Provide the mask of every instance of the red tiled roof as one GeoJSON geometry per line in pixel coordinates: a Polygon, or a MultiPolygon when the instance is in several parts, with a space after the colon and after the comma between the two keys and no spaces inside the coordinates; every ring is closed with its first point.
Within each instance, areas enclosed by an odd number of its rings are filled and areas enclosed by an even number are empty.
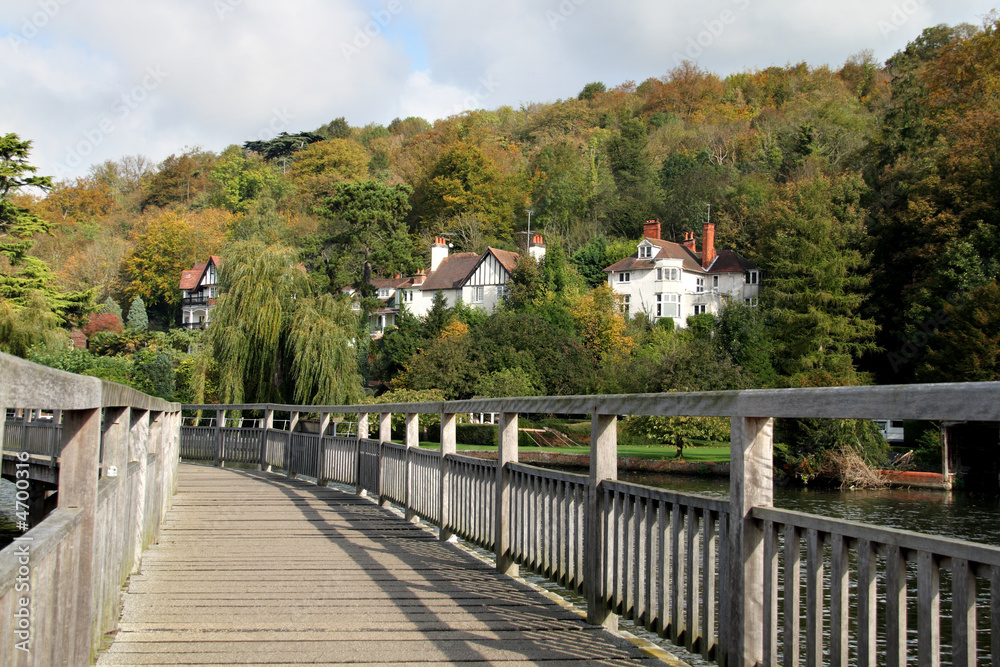
{"type": "Polygon", "coordinates": [[[423,290],[459,289],[479,263],[480,255],[473,253],[458,253],[445,258],[440,264],[438,269],[429,274],[425,282],[419,287],[423,290]]]}
{"type": "Polygon", "coordinates": [[[196,289],[200,284],[203,276],[210,262],[218,269],[223,261],[219,256],[211,255],[209,262],[195,264],[191,269],[182,272],[179,289],[184,290],[189,290],[196,289]]]}
{"type": "Polygon", "coordinates": [[[179,289],[184,290],[191,290],[197,288],[206,269],[208,263],[195,264],[193,268],[182,272],[179,289]]]}
{"type": "Polygon", "coordinates": [[[509,274],[512,272],[519,258],[518,253],[488,247],[488,253],[492,253],[509,274]]]}

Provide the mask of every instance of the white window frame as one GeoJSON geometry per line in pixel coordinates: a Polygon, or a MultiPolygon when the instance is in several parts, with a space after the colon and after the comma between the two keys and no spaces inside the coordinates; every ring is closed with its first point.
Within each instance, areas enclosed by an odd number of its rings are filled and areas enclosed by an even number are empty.
{"type": "Polygon", "coordinates": [[[751,270],[746,272],[746,283],[754,285],[759,284],[759,272],[755,270],[751,270]]]}
{"type": "Polygon", "coordinates": [[[483,303],[485,299],[485,290],[484,286],[474,286],[471,288],[472,292],[472,303],[483,303]]]}
{"type": "Polygon", "coordinates": [[[618,272],[618,283],[631,283],[630,277],[631,279],[631,272],[618,272]]]}
{"type": "Polygon", "coordinates": [[[652,257],[652,246],[646,245],[641,245],[638,249],[638,257],[641,258],[647,259],[652,257]]]}
{"type": "Polygon", "coordinates": [[[660,268],[656,268],[656,280],[658,281],[662,281],[663,279],[664,269],[660,268]]]}
{"type": "Polygon", "coordinates": [[[707,304],[695,304],[693,307],[693,314],[696,315],[703,314],[707,313],[707,304]]]}
{"type": "Polygon", "coordinates": [[[622,301],[621,311],[627,320],[630,315],[630,294],[624,294],[622,301]]]}
{"type": "Polygon", "coordinates": [[[656,318],[668,317],[673,318],[679,316],[680,300],[680,295],[673,293],[656,294],[656,318]]]}
{"type": "Polygon", "coordinates": [[[713,290],[718,290],[718,289],[720,285],[720,278],[718,275],[714,275],[713,277],[712,275],[712,286],[713,290]]]}
{"type": "Polygon", "coordinates": [[[378,288],[377,293],[377,297],[381,299],[382,298],[387,298],[390,296],[390,292],[389,288],[378,288]]]}
{"type": "Polygon", "coordinates": [[[696,287],[695,289],[696,293],[704,293],[705,289],[705,282],[703,277],[698,277],[694,280],[696,280],[696,287]]]}

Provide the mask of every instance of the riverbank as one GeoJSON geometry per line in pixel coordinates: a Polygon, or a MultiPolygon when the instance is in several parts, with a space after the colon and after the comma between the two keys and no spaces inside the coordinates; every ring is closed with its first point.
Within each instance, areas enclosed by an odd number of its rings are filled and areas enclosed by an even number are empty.
{"type": "MultiPolygon", "coordinates": [[[[729,477],[729,463],[637,458],[631,457],[618,457],[618,469],[623,471],[661,473],[717,477],[729,477]]],[[[568,468],[590,469],[590,454],[519,451],[518,457],[520,462],[568,468]]],[[[483,459],[496,460],[498,452],[494,451],[461,451],[462,455],[483,459]]]]}

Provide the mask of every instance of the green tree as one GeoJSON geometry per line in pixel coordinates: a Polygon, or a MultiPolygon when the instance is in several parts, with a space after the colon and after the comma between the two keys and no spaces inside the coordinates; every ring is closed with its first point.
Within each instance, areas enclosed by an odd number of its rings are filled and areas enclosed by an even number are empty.
{"type": "Polygon", "coordinates": [[[538,388],[539,380],[535,375],[519,367],[497,370],[482,376],[476,382],[473,390],[475,397],[493,398],[535,396],[541,394],[538,388]]]}
{"type": "Polygon", "coordinates": [[[138,331],[144,331],[148,329],[149,323],[143,300],[139,295],[132,300],[130,305],[127,322],[129,328],[138,331]]]}
{"type": "Polygon", "coordinates": [[[402,221],[410,210],[409,199],[412,189],[405,185],[391,186],[371,180],[353,183],[340,183],[334,186],[332,195],[324,200],[320,213],[328,220],[321,234],[321,249],[313,261],[324,269],[330,280],[331,289],[338,289],[350,285],[367,297],[372,296],[370,282],[373,275],[390,276],[399,273],[410,274],[419,269],[420,259],[415,255],[413,242],[402,221]]]}
{"type": "Polygon", "coordinates": [[[868,282],[866,275],[867,264],[861,250],[865,244],[864,211],[860,203],[863,187],[859,176],[849,174],[835,179],[818,175],[809,180],[788,184],[782,191],[780,200],[774,202],[761,253],[768,273],[761,297],[774,324],[772,328],[779,371],[794,385],[856,384],[865,381],[854,366],[861,356],[876,349],[874,341],[877,325],[860,312],[868,282]]]}
{"type": "MultiPolygon", "coordinates": [[[[213,322],[207,331],[212,354],[218,369],[218,391],[220,400],[227,403],[285,401],[307,403],[350,402],[359,396],[361,381],[356,350],[358,331],[357,319],[348,301],[329,295],[312,296],[306,275],[291,248],[278,245],[267,245],[259,240],[236,242],[226,250],[227,261],[220,272],[221,295],[213,312],[213,322]]],[[[192,376],[192,385],[202,382],[211,368],[203,364],[201,380],[192,376]]]]}
{"type": "Polygon", "coordinates": [[[242,149],[236,146],[230,146],[221,155],[209,174],[214,187],[209,200],[212,205],[225,209],[233,213],[248,213],[262,200],[280,201],[284,196],[287,187],[273,167],[255,153],[247,157],[242,149]]]}
{"type": "Polygon", "coordinates": [[[35,175],[38,169],[28,162],[31,141],[23,141],[15,134],[0,135],[0,301],[8,301],[11,312],[16,312],[32,303],[32,309],[44,308],[56,315],[57,321],[62,322],[68,317],[81,315],[88,310],[93,295],[90,291],[70,292],[60,290],[53,274],[46,263],[28,253],[34,245],[36,236],[51,233],[53,224],[12,201],[13,196],[21,190],[35,188],[46,192],[53,187],[50,177],[35,175]]]}
{"type": "Polygon", "coordinates": [[[632,237],[637,236],[641,233],[643,222],[656,217],[662,197],[652,169],[650,156],[647,149],[648,137],[645,126],[638,118],[627,118],[619,123],[619,130],[607,146],[609,164],[617,189],[617,199],[612,209],[610,229],[615,234],[632,237]]]}
{"type": "Polygon", "coordinates": [[[292,370],[295,379],[294,400],[301,404],[347,404],[355,402],[361,396],[361,378],[358,373],[354,345],[354,341],[358,328],[358,317],[347,298],[324,294],[317,297],[298,300],[291,314],[288,333],[288,346],[292,359],[292,370]]]}

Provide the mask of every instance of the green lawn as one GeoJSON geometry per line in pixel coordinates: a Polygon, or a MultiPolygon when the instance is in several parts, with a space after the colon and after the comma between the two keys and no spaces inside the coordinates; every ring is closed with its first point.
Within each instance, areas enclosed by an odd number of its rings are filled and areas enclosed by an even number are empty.
{"type": "MultiPolygon", "coordinates": [[[[618,457],[659,460],[666,459],[676,459],[676,449],[671,446],[618,446],[618,457]]],[[[685,447],[683,461],[708,462],[728,462],[730,458],[730,446],[721,444],[709,446],[685,447]]],[[[589,447],[519,447],[519,452],[545,452],[569,454],[590,454],[589,447]]],[[[457,444],[458,451],[495,451],[496,447],[490,446],[477,446],[457,444]]],[[[440,449],[440,443],[421,441],[420,447],[428,449],[440,449]]]]}

